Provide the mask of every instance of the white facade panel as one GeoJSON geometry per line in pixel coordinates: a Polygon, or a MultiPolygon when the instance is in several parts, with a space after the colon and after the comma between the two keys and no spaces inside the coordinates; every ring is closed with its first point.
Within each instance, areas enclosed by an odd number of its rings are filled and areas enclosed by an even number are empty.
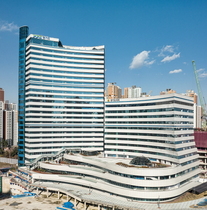
{"type": "Polygon", "coordinates": [[[25,59],[25,108],[25,127],[24,131],[25,153],[25,161],[31,161],[38,156],[57,152],[63,147],[73,147],[96,148],[103,152],[103,135],[104,113],[104,75],[105,71],[104,62],[104,46],[86,47],[71,47],[62,45],[59,39],[50,39],[46,40],[38,39],[38,36],[29,36],[26,38],[25,59]],[[38,149],[39,146],[34,144],[35,140],[41,143],[41,149],[38,149]],[[50,144],[53,140],[60,143],[50,144]],[[81,140],[77,141],[77,136],[81,140]]]}

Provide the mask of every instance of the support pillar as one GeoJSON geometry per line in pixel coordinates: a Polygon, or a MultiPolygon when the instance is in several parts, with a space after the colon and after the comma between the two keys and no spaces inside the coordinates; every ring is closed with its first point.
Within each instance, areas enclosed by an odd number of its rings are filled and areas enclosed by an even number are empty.
{"type": "Polygon", "coordinates": [[[58,190],[58,200],[60,197],[60,192],[58,190]]]}
{"type": "Polygon", "coordinates": [[[114,210],[115,209],[113,205],[112,210],[114,210]]]}
{"type": "Polygon", "coordinates": [[[69,199],[68,193],[67,196],[67,203],[69,199]]]}
{"type": "Polygon", "coordinates": [[[100,204],[98,204],[98,210],[100,210],[100,204]]]}
{"type": "Polygon", "coordinates": [[[48,194],[48,188],[47,191],[47,199],[49,195],[48,194]]]}
{"type": "Polygon", "coordinates": [[[39,190],[37,186],[37,196],[39,194],[39,190]]]}
{"type": "Polygon", "coordinates": [[[86,210],[86,202],[84,202],[84,210],[86,210]]]}
{"type": "Polygon", "coordinates": [[[74,205],[76,208],[76,197],[74,200],[74,205]]]}

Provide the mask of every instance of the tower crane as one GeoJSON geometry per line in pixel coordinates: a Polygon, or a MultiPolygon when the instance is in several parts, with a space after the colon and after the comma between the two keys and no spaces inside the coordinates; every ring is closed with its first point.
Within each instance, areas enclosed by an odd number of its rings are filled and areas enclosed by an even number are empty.
{"type": "Polygon", "coordinates": [[[202,108],[202,127],[205,131],[206,129],[206,116],[207,112],[206,109],[206,105],[204,101],[205,101],[203,96],[202,93],[200,85],[200,82],[198,77],[198,73],[196,67],[195,61],[192,61],[193,68],[195,76],[197,86],[199,99],[200,100],[200,104],[202,108]]]}

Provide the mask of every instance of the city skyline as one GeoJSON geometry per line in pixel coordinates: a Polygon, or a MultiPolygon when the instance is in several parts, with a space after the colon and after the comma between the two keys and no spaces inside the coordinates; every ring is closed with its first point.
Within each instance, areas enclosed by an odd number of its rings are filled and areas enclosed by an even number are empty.
{"type": "Polygon", "coordinates": [[[19,2],[1,0],[0,17],[0,85],[5,91],[5,99],[17,104],[18,92],[18,35],[19,27],[23,25],[27,25],[31,28],[31,33],[35,33],[56,38],[60,37],[63,43],[66,43],[72,46],[86,46],[105,45],[106,61],[106,83],[115,82],[123,89],[134,85],[142,87],[143,92],[148,92],[152,91],[151,95],[157,95],[168,88],[174,89],[177,93],[182,93],[189,89],[197,91],[195,79],[191,62],[195,59],[200,78],[200,82],[204,97],[207,98],[206,87],[207,89],[207,62],[204,56],[207,45],[205,41],[206,33],[207,15],[205,9],[207,5],[207,1],[183,1],[179,2],[167,1],[115,1],[111,2],[101,1],[61,1],[62,4],[50,0],[50,4],[41,1],[29,2],[22,0],[19,2]]]}

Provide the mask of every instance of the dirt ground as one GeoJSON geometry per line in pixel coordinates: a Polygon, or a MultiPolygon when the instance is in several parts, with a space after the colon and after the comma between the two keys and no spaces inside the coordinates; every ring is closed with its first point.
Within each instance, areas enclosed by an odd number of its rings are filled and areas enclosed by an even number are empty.
{"type": "Polygon", "coordinates": [[[0,162],[0,168],[5,168],[13,166],[12,165],[8,163],[4,163],[0,162]]]}
{"type": "MultiPolygon", "coordinates": [[[[49,210],[55,210],[57,206],[58,207],[62,207],[63,203],[67,201],[67,197],[65,196],[64,196],[60,199],[58,199],[57,194],[53,194],[52,196],[48,197],[47,197],[45,192],[42,193],[42,194],[37,197],[32,197],[14,198],[10,198],[2,200],[0,200],[0,210],[44,210],[42,209],[49,210]]],[[[75,209],[78,210],[82,210],[85,208],[84,207],[83,203],[78,203],[75,209]]],[[[98,208],[90,205],[87,209],[90,210],[98,210],[98,208]]],[[[74,203],[74,200],[73,199],[69,201],[73,203],[74,203]]]]}

